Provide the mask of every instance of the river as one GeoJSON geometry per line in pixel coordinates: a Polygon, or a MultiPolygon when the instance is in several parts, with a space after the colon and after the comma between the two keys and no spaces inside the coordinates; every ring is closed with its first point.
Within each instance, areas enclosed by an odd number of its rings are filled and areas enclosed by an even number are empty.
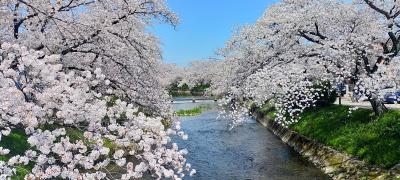
{"type": "Polygon", "coordinates": [[[186,177],[183,179],[225,180],[244,179],[242,180],[252,179],[256,180],[260,179],[275,180],[321,180],[329,178],[313,165],[304,160],[301,156],[266,129],[251,118],[242,125],[231,130],[227,126],[228,120],[217,119],[218,111],[215,102],[211,101],[199,101],[196,103],[191,102],[190,99],[175,99],[174,104],[175,110],[186,109],[191,109],[200,105],[207,105],[213,107],[197,116],[187,117],[181,117],[182,129],[189,135],[189,139],[185,141],[177,139],[179,147],[188,149],[189,153],[187,157],[188,162],[191,163],[193,168],[197,170],[197,174],[192,177],[186,177]]]}

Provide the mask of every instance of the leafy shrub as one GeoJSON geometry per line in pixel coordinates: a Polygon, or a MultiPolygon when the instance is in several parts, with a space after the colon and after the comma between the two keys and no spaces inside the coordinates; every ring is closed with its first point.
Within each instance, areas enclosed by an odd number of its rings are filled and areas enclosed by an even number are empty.
{"type": "Polygon", "coordinates": [[[331,84],[332,83],[324,81],[326,82],[316,83],[312,88],[316,89],[320,89],[320,90],[316,92],[319,94],[316,98],[317,101],[316,101],[315,105],[318,107],[322,107],[327,106],[333,104],[336,100],[338,95],[336,91],[336,90],[333,89],[331,84]]]}

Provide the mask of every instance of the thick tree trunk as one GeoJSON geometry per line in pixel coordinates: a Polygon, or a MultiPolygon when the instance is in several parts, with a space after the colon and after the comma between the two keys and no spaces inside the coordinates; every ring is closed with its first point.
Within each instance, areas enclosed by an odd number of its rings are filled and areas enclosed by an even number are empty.
{"type": "Polygon", "coordinates": [[[388,108],[385,106],[383,101],[376,95],[371,95],[369,98],[369,100],[371,104],[373,110],[376,116],[379,116],[383,114],[388,111],[388,108]]]}

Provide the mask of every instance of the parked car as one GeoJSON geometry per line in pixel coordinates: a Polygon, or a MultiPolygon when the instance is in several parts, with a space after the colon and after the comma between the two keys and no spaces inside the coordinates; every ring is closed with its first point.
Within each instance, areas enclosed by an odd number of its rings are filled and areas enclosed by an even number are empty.
{"type": "Polygon", "coordinates": [[[341,95],[339,96],[343,96],[347,93],[347,89],[345,84],[343,83],[341,83],[337,85],[336,88],[337,93],[341,95]]]}
{"type": "Polygon", "coordinates": [[[398,91],[394,93],[397,97],[399,103],[400,101],[400,91],[398,91]]]}
{"type": "Polygon", "coordinates": [[[368,101],[368,97],[364,95],[357,95],[356,94],[355,99],[357,102],[361,102],[368,101]]]}
{"type": "Polygon", "coordinates": [[[400,95],[400,93],[399,92],[393,93],[389,93],[391,92],[387,93],[384,96],[384,101],[385,103],[396,104],[399,102],[399,98],[400,96],[397,95],[398,94],[400,95]]]}
{"type": "Polygon", "coordinates": [[[353,93],[351,96],[351,101],[354,102],[359,102],[368,101],[368,97],[363,94],[361,94],[353,93]]]}

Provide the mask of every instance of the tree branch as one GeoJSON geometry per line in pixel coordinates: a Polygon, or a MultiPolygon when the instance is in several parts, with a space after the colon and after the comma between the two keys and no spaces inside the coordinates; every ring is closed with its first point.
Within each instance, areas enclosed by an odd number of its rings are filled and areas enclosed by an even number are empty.
{"type": "Polygon", "coordinates": [[[391,17],[389,13],[390,12],[387,12],[382,9],[381,9],[375,5],[372,1],[368,0],[364,0],[365,3],[370,7],[379,13],[383,15],[388,19],[392,18],[391,17]]]}

